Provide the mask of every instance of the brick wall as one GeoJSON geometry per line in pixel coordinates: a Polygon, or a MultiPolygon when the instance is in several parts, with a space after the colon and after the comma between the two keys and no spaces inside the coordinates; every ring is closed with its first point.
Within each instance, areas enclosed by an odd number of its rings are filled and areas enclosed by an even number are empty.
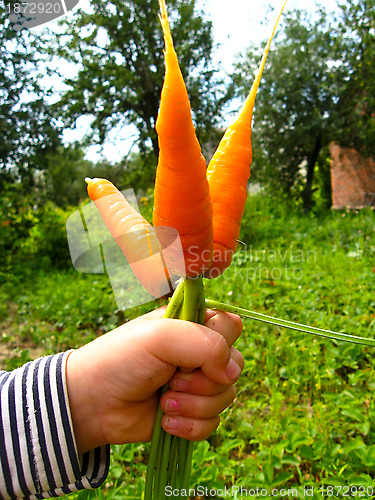
{"type": "Polygon", "coordinates": [[[362,157],[356,150],[348,148],[342,148],[333,142],[330,146],[331,162],[332,202],[332,208],[360,208],[371,205],[375,207],[375,163],[373,159],[367,159],[362,157]]]}

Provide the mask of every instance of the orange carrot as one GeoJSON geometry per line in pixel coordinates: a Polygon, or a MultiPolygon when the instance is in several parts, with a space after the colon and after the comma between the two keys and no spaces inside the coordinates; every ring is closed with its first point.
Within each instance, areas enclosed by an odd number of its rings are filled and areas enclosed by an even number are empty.
{"type": "Polygon", "coordinates": [[[211,266],[205,276],[209,278],[214,278],[220,275],[230,264],[237,247],[241,222],[246,204],[248,181],[250,176],[252,157],[251,132],[251,125],[255,100],[271,43],[279,20],[285,5],[285,1],[279,14],[270,37],[266,46],[260,66],[250,92],[236,121],[228,127],[219,145],[208,166],[207,175],[213,208],[214,251],[211,266]]]}
{"type": "Polygon", "coordinates": [[[157,297],[165,294],[166,283],[169,283],[170,292],[172,290],[169,280],[169,275],[162,258],[160,245],[153,228],[133,207],[116,187],[109,180],[96,178],[94,179],[86,178],[88,194],[97,207],[106,226],[124,254],[134,274],[148,292],[157,297]]]}
{"type": "MultiPolygon", "coordinates": [[[[161,12],[160,18],[165,40],[165,59],[166,71],[156,128],[158,135],[160,152],[156,176],[153,220],[154,226],[164,226],[173,228],[178,231],[182,245],[183,259],[178,259],[178,254],[168,251],[163,254],[177,275],[192,277],[199,275],[210,266],[213,245],[212,208],[206,176],[206,163],[201,151],[192,120],[190,104],[185,84],[179,66],[171,34],[164,0],[159,0],[161,12]]],[[[161,243],[164,248],[164,243],[161,237],[161,243]]]]}

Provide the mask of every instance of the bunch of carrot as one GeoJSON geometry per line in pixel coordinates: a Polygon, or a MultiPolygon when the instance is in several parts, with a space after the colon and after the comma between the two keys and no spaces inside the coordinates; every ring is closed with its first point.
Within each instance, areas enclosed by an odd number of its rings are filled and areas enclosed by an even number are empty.
{"type": "MultiPolygon", "coordinates": [[[[278,17],[250,93],[237,119],[227,130],[207,168],[193,125],[189,99],[174,47],[164,0],[159,0],[161,21],[165,43],[165,78],[156,128],[159,140],[160,154],[157,169],[153,218],[154,228],[139,214],[131,206],[111,183],[103,179],[87,179],[89,195],[98,207],[105,223],[127,258],[132,269],[143,286],[157,297],[162,282],[168,278],[172,289],[176,276],[182,278],[168,305],[166,316],[203,323],[206,309],[202,277],[214,278],[220,275],[230,264],[237,247],[241,221],[244,212],[252,158],[251,125],[254,103],[269,49],[281,12],[278,17]],[[170,228],[178,232],[179,240],[171,233],[170,228]]],[[[146,482],[145,500],[163,499],[166,484],[181,488],[187,488],[190,474],[192,443],[165,433],[160,426],[162,412],[159,408],[150,452],[146,482]]]]}
{"type": "Polygon", "coordinates": [[[153,218],[154,227],[160,227],[156,237],[154,229],[144,218],[140,216],[111,183],[104,179],[87,179],[89,196],[96,204],[110,232],[119,244],[141,283],[157,297],[157,285],[168,273],[191,278],[202,275],[207,278],[217,277],[229,266],[237,247],[241,221],[245,207],[252,155],[251,136],[251,124],[255,99],[270,46],[281,12],[278,17],[268,42],[256,77],[249,95],[236,121],[228,128],[207,168],[193,125],[188,94],[179,66],[168,22],[165,0],[159,0],[161,12],[160,16],[166,44],[165,55],[166,71],[156,129],[159,137],[160,153],[155,184],[155,196],[153,218]],[[135,263],[155,254],[160,258],[164,257],[165,261],[163,268],[165,275],[155,276],[155,268],[150,281],[151,264],[138,269],[135,263]],[[180,247],[171,241],[170,228],[174,228],[178,233],[184,255],[179,252],[180,247]],[[163,250],[161,257],[159,242],[163,250]]]}

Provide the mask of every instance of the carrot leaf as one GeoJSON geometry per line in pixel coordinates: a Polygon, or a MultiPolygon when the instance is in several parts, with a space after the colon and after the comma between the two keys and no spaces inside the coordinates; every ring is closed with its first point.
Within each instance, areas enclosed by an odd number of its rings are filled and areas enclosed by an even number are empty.
{"type": "Polygon", "coordinates": [[[308,326],[294,322],[277,318],[253,311],[238,307],[212,300],[206,299],[206,307],[209,308],[237,314],[240,316],[259,321],[298,331],[328,338],[333,340],[349,342],[368,346],[375,347],[375,339],[370,338],[366,338],[345,333],[340,333],[314,327],[308,326]]]}

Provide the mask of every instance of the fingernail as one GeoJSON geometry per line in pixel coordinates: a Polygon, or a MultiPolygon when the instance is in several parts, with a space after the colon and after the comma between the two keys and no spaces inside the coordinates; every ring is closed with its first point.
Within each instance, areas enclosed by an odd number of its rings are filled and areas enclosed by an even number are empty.
{"type": "Polygon", "coordinates": [[[191,368],[181,367],[179,368],[182,373],[190,374],[191,373],[195,370],[195,368],[191,368]]]}
{"type": "Polygon", "coordinates": [[[167,399],[165,406],[166,408],[166,412],[172,413],[175,412],[179,412],[181,409],[181,402],[174,399],[167,399]]]}
{"type": "Polygon", "coordinates": [[[165,421],[165,428],[168,430],[177,430],[179,427],[179,423],[178,419],[171,417],[167,417],[165,421]]]}
{"type": "Polygon", "coordinates": [[[177,392],[186,392],[188,391],[190,387],[190,383],[188,381],[180,379],[175,379],[173,382],[171,389],[177,392]]]}
{"type": "Polygon", "coordinates": [[[232,358],[231,358],[227,366],[226,370],[226,374],[229,379],[233,381],[236,381],[239,377],[241,373],[241,369],[234,359],[232,358]]]}

